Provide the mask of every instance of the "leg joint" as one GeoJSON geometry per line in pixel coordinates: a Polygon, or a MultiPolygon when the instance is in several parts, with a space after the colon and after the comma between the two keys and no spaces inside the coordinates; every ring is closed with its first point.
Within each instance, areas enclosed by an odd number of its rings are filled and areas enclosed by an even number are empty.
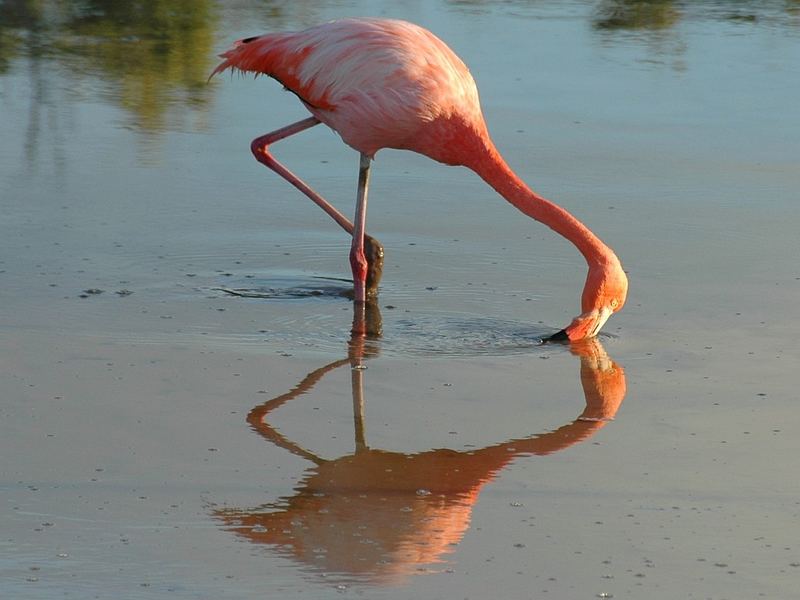
{"type": "Polygon", "coordinates": [[[251,151],[254,155],[257,158],[268,155],[269,141],[265,139],[266,135],[253,140],[250,145],[251,151]]]}

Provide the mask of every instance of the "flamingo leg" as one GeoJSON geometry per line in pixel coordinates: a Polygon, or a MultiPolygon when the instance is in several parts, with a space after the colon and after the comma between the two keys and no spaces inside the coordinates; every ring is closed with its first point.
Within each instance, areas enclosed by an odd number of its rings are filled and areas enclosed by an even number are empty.
{"type": "Polygon", "coordinates": [[[365,238],[367,198],[370,172],[371,158],[363,152],[360,156],[360,164],[356,208],[350,256],[350,260],[354,283],[354,302],[363,305],[366,301],[366,289],[368,262],[365,253],[365,238]]]}
{"type": "Polygon", "coordinates": [[[318,119],[312,116],[254,139],[251,143],[251,151],[258,161],[278,174],[309,198],[330,216],[349,234],[354,236],[351,248],[351,265],[358,264],[360,273],[364,264],[365,275],[356,277],[356,269],[353,267],[356,302],[365,302],[364,296],[373,297],[377,295],[384,259],[384,249],[378,240],[364,233],[366,197],[370,159],[362,155],[362,173],[359,180],[359,209],[357,208],[357,219],[362,218],[361,234],[355,235],[356,228],[346,217],[324,198],[277,160],[268,149],[271,144],[308,129],[320,123],[318,119]],[[363,278],[366,277],[366,292],[363,278]],[[354,263],[352,256],[358,259],[354,263]],[[359,297],[359,286],[362,290],[359,297]],[[357,244],[356,237],[360,240],[357,244]]]}
{"type": "Polygon", "coordinates": [[[251,150],[257,160],[278,174],[309,198],[330,216],[348,233],[353,235],[353,224],[331,204],[276,159],[269,150],[269,146],[273,143],[310,128],[321,122],[312,116],[254,139],[251,143],[251,150]]]}

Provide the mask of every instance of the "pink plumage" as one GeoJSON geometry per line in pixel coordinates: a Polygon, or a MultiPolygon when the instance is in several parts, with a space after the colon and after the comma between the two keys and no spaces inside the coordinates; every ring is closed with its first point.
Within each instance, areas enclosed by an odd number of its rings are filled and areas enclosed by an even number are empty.
{"type": "Polygon", "coordinates": [[[221,56],[226,60],[215,69],[214,74],[229,68],[267,74],[280,82],[299,97],[314,116],[338,132],[348,145],[371,157],[381,148],[410,149],[451,164],[455,159],[443,155],[439,144],[429,149],[423,145],[424,129],[443,119],[456,118],[479,129],[484,129],[476,85],[467,67],[447,45],[427,30],[408,22],[382,19],[342,19],[294,33],[268,34],[240,41],[221,56]]]}
{"type": "MultiPolygon", "coordinates": [[[[366,202],[371,160],[381,148],[409,149],[447,164],[468,166],[519,210],[572,241],[590,266],[581,300],[582,313],[555,337],[574,340],[595,336],[611,314],[621,308],[627,296],[627,278],[615,253],[570,213],[532,191],[507,165],[490,139],[480,107],[476,85],[466,65],[444,42],[425,29],[405,21],[381,19],[340,19],[298,32],[268,34],[239,41],[221,56],[225,59],[211,75],[229,68],[267,74],[296,94],[313,116],[260,137],[250,145],[257,160],[285,178],[333,217],[352,237],[351,256],[356,306],[363,313],[370,264],[365,255],[366,202]],[[322,122],[338,132],[346,143],[362,154],[355,219],[353,223],[272,156],[269,145],[322,122]]],[[[367,236],[372,246],[382,258],[382,246],[367,236]]]]}

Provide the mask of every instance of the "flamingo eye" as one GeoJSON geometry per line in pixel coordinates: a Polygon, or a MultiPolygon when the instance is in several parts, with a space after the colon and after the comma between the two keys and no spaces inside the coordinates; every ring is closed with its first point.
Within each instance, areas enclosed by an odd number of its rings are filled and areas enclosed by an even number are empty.
{"type": "Polygon", "coordinates": [[[610,305],[612,309],[616,309],[619,305],[620,304],[618,299],[614,298],[612,298],[610,302],[610,305]]]}

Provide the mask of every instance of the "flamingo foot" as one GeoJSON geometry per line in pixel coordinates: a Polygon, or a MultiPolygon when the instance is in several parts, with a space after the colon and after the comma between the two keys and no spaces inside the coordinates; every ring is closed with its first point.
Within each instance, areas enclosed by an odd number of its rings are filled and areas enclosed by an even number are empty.
{"type": "MultiPolygon", "coordinates": [[[[379,286],[382,276],[385,254],[383,245],[376,239],[368,235],[364,235],[364,256],[366,260],[365,301],[368,308],[376,303],[378,298],[379,286]]],[[[354,286],[353,291],[349,290],[344,291],[343,295],[355,301],[355,291],[356,278],[354,277],[354,286]]]]}
{"type": "Polygon", "coordinates": [[[376,239],[368,235],[364,235],[364,253],[367,263],[365,296],[367,301],[377,298],[378,294],[379,286],[383,271],[384,259],[385,253],[383,245],[376,239]]]}

